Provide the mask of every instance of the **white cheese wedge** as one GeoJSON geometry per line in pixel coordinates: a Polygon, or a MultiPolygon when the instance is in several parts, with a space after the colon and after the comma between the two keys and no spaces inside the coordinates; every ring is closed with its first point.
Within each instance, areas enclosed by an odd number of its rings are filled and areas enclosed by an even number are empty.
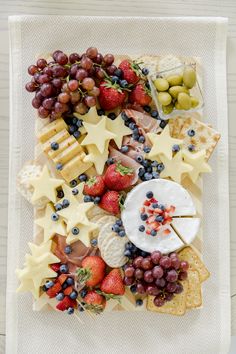
{"type": "Polygon", "coordinates": [[[186,244],[191,244],[195,238],[199,230],[200,226],[200,218],[173,218],[171,224],[175,230],[181,238],[186,244]]]}

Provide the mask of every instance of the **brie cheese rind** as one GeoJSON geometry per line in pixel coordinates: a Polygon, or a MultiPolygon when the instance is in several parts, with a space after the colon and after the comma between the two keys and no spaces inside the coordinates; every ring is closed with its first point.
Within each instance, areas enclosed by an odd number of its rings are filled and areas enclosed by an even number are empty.
{"type": "MultiPolygon", "coordinates": [[[[140,210],[146,198],[146,193],[151,190],[159,203],[168,206],[175,205],[175,212],[173,213],[173,217],[192,216],[196,214],[196,210],[190,195],[182,186],[177,183],[163,179],[158,179],[145,182],[133,188],[132,192],[129,192],[125,201],[124,208],[121,216],[127,237],[139,248],[147,252],[152,252],[155,250],[159,250],[164,254],[172,252],[184,246],[184,242],[186,239],[187,243],[196,236],[198,228],[195,224],[195,232],[190,229],[190,236],[187,235],[188,231],[188,225],[184,227],[183,224],[181,229],[184,229],[184,238],[180,233],[181,239],[170,225],[166,225],[162,228],[168,228],[170,232],[168,235],[163,235],[161,230],[154,237],[139,231],[138,226],[145,223],[140,218],[140,210]]],[[[189,218],[183,218],[183,220],[187,220],[189,218]]]]}
{"type": "Polygon", "coordinates": [[[195,238],[199,230],[200,226],[200,218],[173,218],[171,224],[177,233],[186,244],[191,244],[195,238]]]}

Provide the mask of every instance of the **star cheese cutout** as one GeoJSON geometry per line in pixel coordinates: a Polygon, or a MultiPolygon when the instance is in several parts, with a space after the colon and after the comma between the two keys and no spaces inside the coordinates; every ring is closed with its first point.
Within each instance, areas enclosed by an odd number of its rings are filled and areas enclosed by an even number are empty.
{"type": "Polygon", "coordinates": [[[39,199],[43,197],[48,197],[49,201],[56,202],[56,197],[57,193],[56,192],[56,188],[60,187],[64,182],[64,181],[60,179],[52,178],[49,173],[48,167],[45,165],[40,176],[36,178],[30,179],[29,182],[34,188],[34,190],[32,198],[32,202],[34,202],[39,199]]]}
{"type": "Polygon", "coordinates": [[[169,125],[167,124],[161,134],[149,133],[147,135],[148,139],[151,141],[152,145],[151,151],[149,152],[148,157],[150,159],[155,159],[158,155],[162,154],[167,158],[170,160],[172,159],[172,149],[173,145],[182,145],[183,141],[179,139],[172,138],[170,135],[169,125]]]}
{"type": "MultiPolygon", "coordinates": [[[[36,289],[32,280],[30,279],[23,279],[25,280],[21,280],[21,284],[19,286],[16,291],[19,292],[26,292],[30,291],[35,299],[37,299],[39,296],[39,289],[36,289]]],[[[16,272],[18,279],[21,273],[21,270],[17,269],[16,272]]]]}
{"type": "Polygon", "coordinates": [[[32,256],[36,258],[37,257],[43,256],[46,253],[51,252],[52,247],[53,243],[51,240],[45,243],[42,243],[39,245],[29,242],[28,245],[30,249],[32,256]]]}
{"type": "Polygon", "coordinates": [[[87,134],[83,141],[81,143],[82,146],[93,144],[97,147],[101,154],[104,152],[107,140],[110,140],[116,138],[116,135],[106,129],[106,118],[102,117],[100,121],[96,124],[92,124],[85,122],[83,124],[87,134]]]}
{"type": "Polygon", "coordinates": [[[130,135],[132,134],[132,130],[129,128],[125,126],[124,121],[121,117],[121,113],[116,119],[112,120],[108,118],[106,118],[106,125],[108,130],[116,135],[116,139],[115,137],[114,140],[118,148],[120,149],[122,145],[122,141],[124,136],[130,135]]]}
{"type": "Polygon", "coordinates": [[[43,228],[44,232],[44,243],[51,239],[55,234],[59,234],[63,236],[67,236],[65,224],[61,217],[56,221],[53,221],[51,217],[54,212],[55,214],[55,210],[53,207],[51,203],[48,203],[46,207],[45,215],[41,218],[35,220],[36,224],[43,228]]]}
{"type": "Polygon", "coordinates": [[[101,119],[101,116],[98,115],[97,112],[96,106],[92,106],[87,113],[83,115],[77,114],[79,113],[74,113],[74,114],[77,118],[81,119],[85,122],[93,124],[97,124],[101,119]]]}
{"type": "Polygon", "coordinates": [[[70,206],[74,205],[78,205],[78,202],[83,202],[84,195],[83,194],[84,182],[80,182],[76,187],[72,188],[71,189],[68,185],[64,184],[62,187],[64,193],[64,197],[59,200],[56,204],[62,204],[63,200],[65,199],[69,200],[70,204],[70,206]],[[75,196],[72,192],[73,189],[77,189],[78,190],[78,194],[76,195],[75,196]]]}
{"type": "Polygon", "coordinates": [[[87,248],[91,246],[90,241],[90,234],[98,229],[98,225],[95,223],[90,222],[89,225],[81,225],[79,224],[77,225],[80,231],[78,235],[73,235],[72,232],[69,233],[67,238],[66,241],[69,245],[70,244],[79,240],[83,242],[87,248]]]}
{"type": "Polygon", "coordinates": [[[48,305],[55,310],[57,310],[56,307],[56,306],[58,303],[58,302],[54,296],[54,298],[50,298],[46,293],[43,293],[38,299],[34,301],[33,306],[33,310],[35,311],[39,311],[43,309],[44,307],[48,305]]]}
{"type": "Polygon", "coordinates": [[[88,153],[84,159],[84,161],[93,163],[98,174],[100,175],[103,173],[105,164],[108,158],[109,152],[108,148],[109,144],[109,142],[106,142],[105,149],[103,153],[101,154],[95,145],[87,145],[86,147],[88,151],[88,153]]]}
{"type": "Polygon", "coordinates": [[[210,166],[206,161],[206,150],[201,150],[197,152],[193,153],[187,150],[183,150],[183,158],[185,162],[189,164],[193,167],[192,171],[188,172],[188,174],[193,183],[196,183],[200,173],[208,173],[212,171],[211,167],[210,166]]]}
{"type": "Polygon", "coordinates": [[[164,169],[161,173],[160,176],[161,178],[170,177],[174,181],[181,183],[181,178],[184,173],[188,173],[193,170],[192,166],[184,162],[182,157],[182,153],[181,151],[177,153],[176,154],[171,161],[170,159],[169,159],[165,156],[161,154],[160,158],[163,163],[165,168],[164,169]]]}

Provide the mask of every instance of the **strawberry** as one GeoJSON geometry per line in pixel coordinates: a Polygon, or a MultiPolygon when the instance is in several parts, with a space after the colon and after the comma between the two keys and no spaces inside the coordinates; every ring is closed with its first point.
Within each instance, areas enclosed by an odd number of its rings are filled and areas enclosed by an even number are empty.
{"type": "Polygon", "coordinates": [[[87,286],[91,286],[91,287],[95,286],[100,283],[103,279],[105,275],[105,271],[106,265],[102,258],[98,256],[88,256],[83,259],[81,264],[83,268],[79,268],[77,272],[80,282],[85,282],[87,286]]]}
{"type": "Polygon", "coordinates": [[[98,97],[101,108],[105,110],[111,110],[116,108],[122,105],[126,97],[125,93],[124,93],[119,85],[115,83],[113,85],[110,81],[106,80],[102,82],[101,83],[99,87],[100,91],[99,97],[98,97]]]}
{"type": "Polygon", "coordinates": [[[105,184],[102,176],[94,176],[88,180],[84,186],[83,192],[84,194],[96,197],[96,196],[100,196],[104,193],[105,189],[105,184]]]}
{"type": "Polygon", "coordinates": [[[64,291],[63,290],[64,295],[70,295],[73,290],[74,290],[72,286],[67,287],[64,291]]]}
{"type": "Polygon", "coordinates": [[[106,301],[104,297],[93,290],[90,291],[89,290],[83,300],[85,303],[85,308],[96,313],[99,313],[103,311],[105,307],[106,303],[106,301]]]}
{"type": "Polygon", "coordinates": [[[76,300],[71,300],[69,296],[65,296],[63,300],[59,302],[56,306],[57,309],[61,311],[65,311],[66,310],[70,307],[76,308],[77,304],[76,300]]]}
{"type": "Polygon", "coordinates": [[[129,187],[131,184],[134,177],[134,170],[131,168],[124,166],[120,163],[116,163],[109,166],[106,171],[104,178],[105,183],[108,188],[111,189],[118,191],[124,190],[124,189],[129,187]]]}
{"type": "Polygon", "coordinates": [[[55,263],[50,265],[51,269],[52,269],[56,272],[59,272],[60,266],[62,264],[58,263],[55,263]]]}
{"type": "Polygon", "coordinates": [[[68,276],[64,274],[61,274],[58,278],[58,280],[61,285],[66,281],[68,276]]]}
{"type": "Polygon", "coordinates": [[[47,295],[51,298],[55,297],[61,289],[61,284],[58,282],[56,282],[53,286],[46,291],[47,295]]]}
{"type": "Polygon", "coordinates": [[[113,269],[103,280],[101,286],[101,291],[108,294],[123,295],[124,295],[125,289],[125,285],[124,287],[123,281],[120,270],[118,269],[113,269]]]}
{"type": "Polygon", "coordinates": [[[116,191],[108,191],[102,196],[101,201],[99,204],[100,207],[105,210],[114,215],[116,215],[120,213],[121,199],[121,195],[116,191]]]}
{"type": "Polygon", "coordinates": [[[120,63],[119,68],[120,69],[123,71],[123,79],[127,81],[130,84],[135,84],[139,81],[140,77],[140,69],[138,65],[135,61],[131,61],[126,59],[127,60],[124,60],[120,63]]]}
{"type": "Polygon", "coordinates": [[[129,102],[138,104],[142,106],[148,105],[150,104],[152,100],[150,92],[144,85],[140,84],[139,84],[135,86],[135,87],[131,92],[129,96],[129,102]]]}

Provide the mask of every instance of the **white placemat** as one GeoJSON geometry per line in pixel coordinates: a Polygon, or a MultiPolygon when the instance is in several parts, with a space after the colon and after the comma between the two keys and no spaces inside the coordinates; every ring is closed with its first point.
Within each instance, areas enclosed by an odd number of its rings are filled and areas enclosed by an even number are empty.
{"type": "Polygon", "coordinates": [[[8,251],[7,306],[7,325],[6,354],[93,353],[151,353],[208,354],[227,353],[230,339],[229,225],[228,214],[228,148],[226,78],[226,42],[227,20],[223,18],[137,18],[33,16],[10,17],[10,72],[11,76],[10,139],[9,221],[8,251]],[[204,71],[204,92],[205,102],[204,113],[207,121],[222,133],[222,137],[211,163],[214,173],[204,178],[204,260],[211,273],[211,277],[204,285],[204,305],[202,309],[189,312],[181,318],[152,313],[113,313],[100,316],[95,321],[83,314],[84,325],[81,325],[75,317],[53,312],[32,312],[32,297],[28,294],[15,295],[17,281],[14,271],[16,267],[22,265],[24,254],[28,251],[27,242],[32,239],[33,221],[33,210],[16,192],[15,181],[17,172],[25,161],[33,158],[35,138],[34,133],[35,113],[30,103],[32,96],[24,90],[24,84],[28,81],[27,67],[34,62],[38,54],[60,49],[66,52],[81,51],[92,45],[97,46],[102,53],[110,52],[120,54],[171,54],[201,57],[204,71]]]}

